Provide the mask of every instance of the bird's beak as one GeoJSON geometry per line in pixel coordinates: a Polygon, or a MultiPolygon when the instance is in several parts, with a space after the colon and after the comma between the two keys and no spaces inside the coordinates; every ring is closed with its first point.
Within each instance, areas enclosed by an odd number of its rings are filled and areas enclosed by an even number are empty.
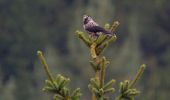
{"type": "Polygon", "coordinates": [[[87,15],[83,15],[83,19],[85,19],[89,17],[87,15]]]}

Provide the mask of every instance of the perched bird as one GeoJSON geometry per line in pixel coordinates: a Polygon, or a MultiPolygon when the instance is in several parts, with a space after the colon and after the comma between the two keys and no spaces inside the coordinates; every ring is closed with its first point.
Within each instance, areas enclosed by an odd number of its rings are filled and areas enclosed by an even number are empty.
{"type": "Polygon", "coordinates": [[[90,16],[84,15],[83,18],[83,26],[86,31],[91,35],[93,36],[97,36],[98,37],[100,33],[105,34],[110,37],[113,35],[111,33],[100,26],[99,25],[99,24],[94,21],[90,16]]]}

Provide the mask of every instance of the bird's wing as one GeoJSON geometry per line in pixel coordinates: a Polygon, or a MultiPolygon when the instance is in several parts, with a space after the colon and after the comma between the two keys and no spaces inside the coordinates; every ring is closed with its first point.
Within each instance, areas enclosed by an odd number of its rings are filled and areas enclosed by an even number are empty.
{"type": "Polygon", "coordinates": [[[93,26],[91,27],[86,28],[87,31],[95,33],[100,32],[107,34],[111,34],[103,28],[99,26],[93,26]]]}

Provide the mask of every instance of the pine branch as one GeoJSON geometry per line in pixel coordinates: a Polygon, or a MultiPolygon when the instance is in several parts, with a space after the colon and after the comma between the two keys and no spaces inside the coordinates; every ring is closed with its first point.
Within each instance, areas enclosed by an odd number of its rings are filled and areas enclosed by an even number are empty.
{"type": "Polygon", "coordinates": [[[130,82],[129,80],[125,80],[125,81],[120,83],[120,90],[119,88],[120,92],[120,95],[115,98],[115,100],[122,100],[120,99],[125,98],[129,100],[134,100],[134,97],[140,93],[140,91],[136,90],[134,87],[137,82],[138,82],[142,75],[146,66],[143,64],[142,64],[137,72],[137,73],[134,79],[130,82]]]}
{"type": "Polygon", "coordinates": [[[43,89],[43,91],[47,92],[54,93],[54,100],[59,100],[57,99],[64,100],[79,100],[81,95],[80,90],[79,88],[75,89],[72,93],[71,95],[70,91],[71,90],[67,88],[67,85],[70,81],[70,79],[63,76],[59,74],[57,76],[55,79],[53,78],[49,70],[49,68],[43,55],[41,51],[37,51],[37,54],[40,60],[47,75],[49,80],[47,80],[45,81],[46,85],[43,89]]]}
{"type": "MultiPolygon", "coordinates": [[[[91,59],[90,64],[92,67],[95,73],[94,78],[93,76],[90,80],[90,84],[88,86],[92,93],[92,100],[108,100],[107,94],[112,93],[116,90],[112,87],[115,82],[114,78],[107,82],[105,82],[105,77],[107,65],[110,62],[108,61],[107,61],[106,57],[102,55],[102,52],[108,47],[110,43],[115,42],[115,41],[117,38],[115,34],[111,37],[111,38],[104,34],[99,35],[99,37],[86,36],[84,32],[78,31],[76,31],[76,36],[77,34],[78,38],[82,40],[89,49],[91,59]]],[[[54,78],[52,76],[49,70],[49,68],[41,51],[37,51],[37,54],[42,64],[46,74],[47,74],[48,80],[45,81],[45,86],[43,89],[45,92],[54,93],[54,100],[80,100],[81,92],[80,94],[80,89],[78,88],[71,92],[71,91],[67,86],[70,81],[70,79],[63,76],[59,74],[54,78]]],[[[119,89],[120,94],[114,99],[117,100],[126,99],[129,100],[134,100],[134,97],[140,93],[135,87],[134,89],[135,84],[138,82],[142,75],[144,71],[145,67],[144,63],[139,69],[137,73],[132,81],[126,80],[125,80],[122,82],[120,82],[119,89]]],[[[115,31],[119,25],[119,23],[118,21],[114,21],[112,25],[107,24],[105,25],[105,29],[109,31],[111,33],[115,32],[115,31]]]]}
{"type": "Polygon", "coordinates": [[[54,84],[53,78],[51,74],[50,73],[49,68],[43,55],[41,51],[37,51],[37,56],[38,54],[39,59],[41,62],[45,71],[47,75],[49,80],[54,84]]]}
{"type": "Polygon", "coordinates": [[[140,67],[140,68],[137,73],[133,81],[130,83],[129,88],[135,87],[134,86],[141,77],[146,67],[145,63],[144,65],[143,63],[140,67]]]}

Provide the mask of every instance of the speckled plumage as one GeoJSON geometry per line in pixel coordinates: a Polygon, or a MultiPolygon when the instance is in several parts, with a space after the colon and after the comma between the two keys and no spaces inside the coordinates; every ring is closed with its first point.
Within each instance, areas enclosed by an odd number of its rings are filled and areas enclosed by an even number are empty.
{"type": "Polygon", "coordinates": [[[109,37],[113,35],[109,33],[111,32],[109,32],[103,28],[98,25],[100,24],[98,24],[90,17],[86,15],[84,15],[83,18],[83,22],[84,26],[83,24],[84,29],[91,35],[94,36],[99,36],[99,33],[102,33],[108,35],[109,37]]]}

